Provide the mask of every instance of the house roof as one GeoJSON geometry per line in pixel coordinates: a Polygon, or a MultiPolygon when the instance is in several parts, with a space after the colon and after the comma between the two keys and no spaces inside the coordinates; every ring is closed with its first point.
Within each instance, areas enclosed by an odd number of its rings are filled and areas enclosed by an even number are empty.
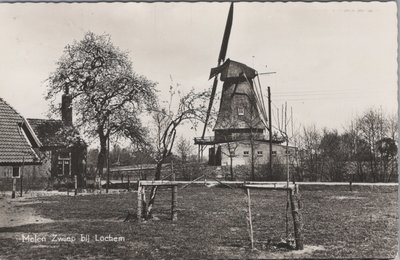
{"type": "Polygon", "coordinates": [[[0,165],[6,165],[10,166],[23,164],[27,165],[34,164],[40,164],[40,160],[38,154],[32,148],[38,148],[42,145],[39,140],[26,120],[12,107],[4,100],[0,97],[0,165]]]}
{"type": "Polygon", "coordinates": [[[36,119],[28,118],[27,120],[31,126],[34,132],[42,143],[44,148],[64,148],[72,143],[76,145],[86,146],[86,143],[81,139],[78,131],[73,127],[64,124],[63,120],[45,119],[36,119]]]}
{"type": "Polygon", "coordinates": [[[62,146],[56,134],[59,131],[64,127],[62,120],[46,119],[36,119],[28,118],[27,120],[43,145],[43,147],[51,147],[62,146]]]}

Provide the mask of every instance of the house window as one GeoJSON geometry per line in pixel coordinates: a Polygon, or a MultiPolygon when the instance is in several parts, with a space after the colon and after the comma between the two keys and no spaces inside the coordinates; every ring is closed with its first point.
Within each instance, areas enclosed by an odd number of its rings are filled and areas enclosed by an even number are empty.
{"type": "Polygon", "coordinates": [[[277,151],[272,151],[272,156],[276,156],[277,155],[277,151]]]}
{"type": "Polygon", "coordinates": [[[67,175],[71,175],[71,161],[70,154],[68,153],[61,153],[58,158],[57,171],[58,175],[60,176],[67,175]]]}
{"type": "Polygon", "coordinates": [[[6,168],[3,173],[4,175],[4,177],[12,177],[11,170],[12,169],[6,168]]]}
{"type": "Polygon", "coordinates": [[[239,107],[238,110],[238,114],[239,116],[243,116],[244,114],[244,107],[239,107]]]}
{"type": "Polygon", "coordinates": [[[243,154],[244,157],[248,157],[249,155],[249,151],[244,151],[243,154]]]}
{"type": "Polygon", "coordinates": [[[291,151],[289,150],[285,150],[285,154],[288,155],[292,154],[291,153],[291,151]]]}
{"type": "Polygon", "coordinates": [[[263,151],[257,151],[257,155],[258,157],[262,157],[263,155],[263,151]]]}
{"type": "Polygon", "coordinates": [[[12,179],[13,178],[20,178],[20,167],[13,167],[12,179]]]}

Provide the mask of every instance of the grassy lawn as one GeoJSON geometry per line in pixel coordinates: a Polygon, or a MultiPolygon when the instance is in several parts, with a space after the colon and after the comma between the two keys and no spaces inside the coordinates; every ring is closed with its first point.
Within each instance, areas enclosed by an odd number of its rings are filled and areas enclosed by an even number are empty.
{"type": "MultiPolygon", "coordinates": [[[[68,258],[78,259],[82,258],[147,259],[262,258],[338,258],[365,257],[386,258],[395,256],[397,243],[397,191],[387,189],[350,191],[331,189],[325,191],[319,190],[301,190],[304,205],[302,210],[304,222],[305,251],[297,252],[275,247],[281,238],[285,238],[286,194],[282,191],[252,191],[252,208],[257,250],[251,250],[246,221],[246,197],[244,192],[238,189],[195,187],[190,187],[178,191],[178,222],[171,222],[169,212],[171,195],[169,190],[162,190],[158,195],[153,220],[139,224],[135,220],[123,223],[128,211],[136,215],[136,193],[104,194],[72,197],[60,196],[32,198],[30,203],[20,207],[32,207],[43,217],[53,219],[53,223],[38,224],[0,228],[0,258],[31,259],[45,258],[49,259],[68,258]],[[29,234],[47,237],[45,242],[33,243],[20,241],[22,236],[29,234]],[[95,236],[125,237],[125,242],[105,242],[93,241],[95,236]],[[51,234],[56,234],[60,237],[76,237],[76,242],[51,242],[51,234]],[[91,242],[80,242],[80,234],[89,235],[91,242]]],[[[293,232],[291,215],[289,214],[289,231],[293,232]]]]}

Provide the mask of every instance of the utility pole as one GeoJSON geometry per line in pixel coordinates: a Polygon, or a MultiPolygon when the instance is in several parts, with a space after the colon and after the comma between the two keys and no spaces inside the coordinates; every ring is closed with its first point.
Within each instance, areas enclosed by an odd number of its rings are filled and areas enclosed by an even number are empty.
{"type": "MultiPolygon", "coordinates": [[[[109,167],[110,161],[110,134],[108,134],[107,149],[107,176],[106,193],[110,192],[109,191],[110,174],[110,165],[109,167]]],[[[108,119],[108,125],[109,123],[109,117],[108,119]]]]}
{"type": "MultiPolygon", "coordinates": [[[[273,148],[272,141],[272,120],[271,101],[271,95],[270,86],[267,87],[268,93],[268,117],[269,123],[268,121],[269,133],[269,172],[271,176],[272,174],[272,150],[272,146],[273,148]]],[[[265,75],[276,74],[276,72],[265,72],[263,73],[258,73],[258,77],[260,75],[265,75]]],[[[279,111],[277,111],[278,115],[277,113],[278,128],[280,127],[279,124],[279,111]]],[[[264,105],[264,100],[263,103],[264,105]]]]}
{"type": "Polygon", "coordinates": [[[272,174],[272,122],[271,105],[271,93],[269,85],[268,87],[268,108],[269,126],[269,170],[271,176],[272,174]]]}
{"type": "Polygon", "coordinates": [[[25,153],[23,156],[23,160],[21,169],[20,184],[20,197],[24,196],[23,195],[23,177],[24,169],[24,165],[25,153]]]}
{"type": "Polygon", "coordinates": [[[284,129],[286,137],[286,158],[287,176],[287,188],[289,185],[290,174],[289,161],[289,152],[288,147],[289,141],[288,143],[289,138],[287,126],[288,125],[287,114],[287,103],[285,100],[284,114],[285,112],[285,122],[284,129]]]}

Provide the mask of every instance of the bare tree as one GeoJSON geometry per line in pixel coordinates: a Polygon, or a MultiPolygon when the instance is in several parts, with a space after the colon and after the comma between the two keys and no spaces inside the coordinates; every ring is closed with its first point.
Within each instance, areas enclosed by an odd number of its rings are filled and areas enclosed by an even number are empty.
{"type": "Polygon", "coordinates": [[[227,149],[227,151],[221,149],[221,152],[228,156],[230,161],[230,176],[231,180],[234,180],[233,161],[234,158],[237,157],[236,151],[239,146],[239,142],[231,139],[225,138],[227,139],[225,144],[227,149]]]}
{"type": "Polygon", "coordinates": [[[100,151],[98,155],[97,167],[98,173],[102,174],[106,153],[106,143],[110,135],[122,135],[138,141],[144,141],[145,132],[138,115],[145,108],[154,104],[155,96],[155,84],[144,77],[135,74],[127,53],[120,50],[112,44],[109,35],[96,35],[89,31],[81,41],[66,46],[63,55],[58,62],[56,71],[49,76],[47,98],[51,103],[51,112],[59,112],[58,105],[55,101],[58,93],[71,93],[77,117],[75,125],[84,131],[87,135],[98,138],[100,145],[100,151]]]}
{"type": "Polygon", "coordinates": [[[185,164],[190,157],[192,153],[193,149],[193,147],[191,144],[190,140],[186,139],[185,138],[181,136],[178,140],[177,143],[177,151],[181,159],[182,164],[185,164]]]}
{"type": "Polygon", "coordinates": [[[369,160],[369,170],[374,182],[379,181],[380,178],[379,173],[379,163],[377,155],[378,154],[377,145],[378,141],[385,137],[385,134],[387,130],[387,123],[383,115],[382,111],[375,109],[371,108],[365,112],[362,116],[357,119],[357,127],[361,137],[368,145],[370,149],[371,153],[369,160]]]}
{"type": "Polygon", "coordinates": [[[299,149],[301,150],[299,154],[300,158],[300,161],[302,165],[311,176],[315,179],[319,172],[321,164],[319,162],[319,156],[320,152],[319,148],[320,144],[321,136],[320,132],[317,129],[315,125],[311,125],[313,126],[303,127],[303,130],[300,136],[300,145],[299,149]]]}
{"type": "Polygon", "coordinates": [[[181,167],[180,171],[181,170],[183,176],[188,177],[188,179],[191,179],[191,171],[188,176],[187,174],[186,168],[186,164],[190,159],[193,152],[193,147],[191,143],[190,139],[187,139],[182,136],[178,139],[177,144],[177,152],[180,158],[181,167]]]}
{"type": "Polygon", "coordinates": [[[367,181],[367,174],[365,171],[364,166],[365,162],[369,161],[372,155],[369,145],[362,137],[360,130],[357,126],[357,118],[354,118],[344,130],[342,137],[343,146],[346,147],[344,152],[346,152],[348,160],[347,164],[346,175],[352,180],[355,178],[360,181],[367,181]]]}
{"type": "Polygon", "coordinates": [[[343,181],[346,174],[345,168],[346,162],[349,158],[350,152],[346,144],[343,139],[343,136],[338,134],[338,131],[335,129],[332,130],[324,129],[323,130],[321,141],[319,146],[321,153],[320,158],[324,166],[321,173],[324,174],[329,181],[343,181]]]}
{"type": "Polygon", "coordinates": [[[390,142],[395,144],[396,148],[392,147],[389,151],[395,151],[394,153],[390,155],[391,159],[390,157],[389,175],[387,179],[387,181],[391,181],[392,176],[397,172],[398,166],[398,159],[397,161],[398,153],[398,148],[396,144],[396,142],[398,139],[398,115],[395,113],[393,113],[388,115],[387,119],[388,127],[387,132],[388,130],[387,137],[391,138],[390,142]]]}
{"type": "Polygon", "coordinates": [[[304,168],[314,175],[318,173],[326,179],[332,181],[342,181],[346,178],[351,181],[356,177],[358,181],[379,181],[386,182],[392,179],[397,168],[397,146],[395,140],[397,136],[397,118],[392,115],[386,115],[380,110],[371,108],[361,115],[353,119],[345,128],[343,133],[340,135],[336,129],[329,130],[325,129],[321,133],[315,127],[304,128],[301,143],[303,168],[304,168]]]}
{"type": "MultiPolygon", "coordinates": [[[[170,88],[170,99],[167,103],[167,107],[163,107],[159,106],[159,109],[153,112],[153,118],[156,129],[156,136],[154,146],[155,158],[157,162],[156,166],[156,170],[154,178],[156,180],[161,180],[161,172],[162,166],[168,156],[170,156],[174,146],[177,130],[178,127],[186,122],[191,122],[194,128],[199,121],[204,121],[207,109],[207,102],[209,99],[209,92],[200,92],[198,93],[193,90],[186,94],[179,97],[177,108],[173,109],[172,103],[176,94],[172,85],[170,88]]],[[[145,218],[148,219],[152,217],[152,211],[157,192],[157,188],[155,185],[151,190],[149,201],[145,215],[145,218]]]]}

